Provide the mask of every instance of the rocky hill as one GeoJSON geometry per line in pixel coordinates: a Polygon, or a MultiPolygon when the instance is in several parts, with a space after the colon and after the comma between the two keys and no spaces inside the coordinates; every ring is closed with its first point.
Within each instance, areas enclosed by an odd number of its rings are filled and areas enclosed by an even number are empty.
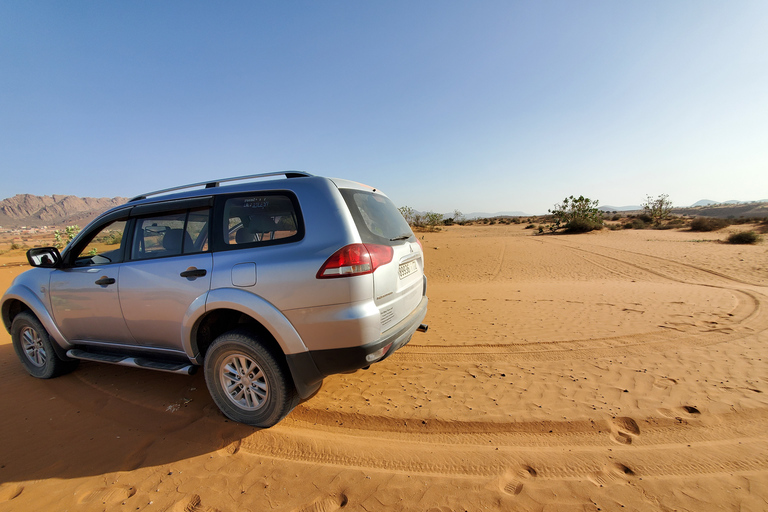
{"type": "Polygon", "coordinates": [[[77,224],[83,227],[101,213],[115,206],[125,203],[128,199],[119,197],[113,198],[82,198],[70,195],[39,196],[28,194],[18,194],[12,197],[0,201],[0,225],[2,229],[15,228],[23,226],[33,227],[46,226],[54,226],[58,227],[77,224]]]}

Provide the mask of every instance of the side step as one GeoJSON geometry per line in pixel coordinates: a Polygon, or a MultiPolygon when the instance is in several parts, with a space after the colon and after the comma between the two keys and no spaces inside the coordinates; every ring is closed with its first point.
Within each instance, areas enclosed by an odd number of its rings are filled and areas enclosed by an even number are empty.
{"type": "Polygon", "coordinates": [[[198,367],[189,363],[160,361],[146,358],[121,355],[97,353],[90,352],[80,349],[70,349],[67,353],[68,357],[76,359],[134,367],[167,372],[176,374],[189,375],[194,374],[198,367]]]}

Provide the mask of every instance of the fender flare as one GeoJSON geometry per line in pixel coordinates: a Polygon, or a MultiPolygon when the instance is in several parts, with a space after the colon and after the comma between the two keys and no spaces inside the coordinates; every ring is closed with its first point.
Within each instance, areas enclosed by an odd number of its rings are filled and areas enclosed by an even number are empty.
{"type": "Polygon", "coordinates": [[[182,325],[182,341],[184,350],[192,360],[197,360],[200,354],[197,345],[195,333],[203,317],[207,314],[218,309],[228,309],[240,312],[253,318],[267,329],[279,345],[286,356],[305,352],[309,350],[294,327],[279,309],[261,297],[245,290],[225,288],[219,288],[202,295],[193,301],[185,315],[182,325]]]}
{"type": "Polygon", "coordinates": [[[63,335],[56,325],[46,306],[34,291],[24,285],[16,284],[10,287],[3,296],[2,313],[2,318],[4,323],[9,331],[11,326],[10,311],[10,305],[13,299],[22,303],[35,315],[45,328],[49,335],[55,342],[53,346],[59,357],[65,360],[70,360],[66,355],[66,350],[73,346],[63,335]]]}

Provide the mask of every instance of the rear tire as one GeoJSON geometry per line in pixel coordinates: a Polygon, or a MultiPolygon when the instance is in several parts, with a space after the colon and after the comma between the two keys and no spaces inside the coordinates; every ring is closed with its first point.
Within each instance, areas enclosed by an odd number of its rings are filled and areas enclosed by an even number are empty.
{"type": "Polygon", "coordinates": [[[18,358],[29,374],[37,378],[46,379],[53,378],[70,372],[76,368],[80,361],[74,360],[64,360],[59,358],[55,351],[49,335],[43,326],[33,314],[27,311],[17,314],[12,323],[11,332],[12,342],[18,358]]]}
{"type": "Polygon", "coordinates": [[[276,424],[292,410],[299,400],[290,377],[272,353],[251,334],[243,331],[231,331],[220,336],[212,343],[205,357],[204,370],[206,383],[213,400],[225,416],[235,421],[262,428],[268,428],[276,424]]]}

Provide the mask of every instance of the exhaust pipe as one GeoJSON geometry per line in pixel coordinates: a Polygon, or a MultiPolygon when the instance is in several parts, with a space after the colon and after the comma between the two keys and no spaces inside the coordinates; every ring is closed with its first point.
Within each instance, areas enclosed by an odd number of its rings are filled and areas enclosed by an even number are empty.
{"type": "Polygon", "coordinates": [[[417,329],[418,332],[426,333],[428,330],[428,325],[426,324],[420,324],[418,328],[417,329]]]}

